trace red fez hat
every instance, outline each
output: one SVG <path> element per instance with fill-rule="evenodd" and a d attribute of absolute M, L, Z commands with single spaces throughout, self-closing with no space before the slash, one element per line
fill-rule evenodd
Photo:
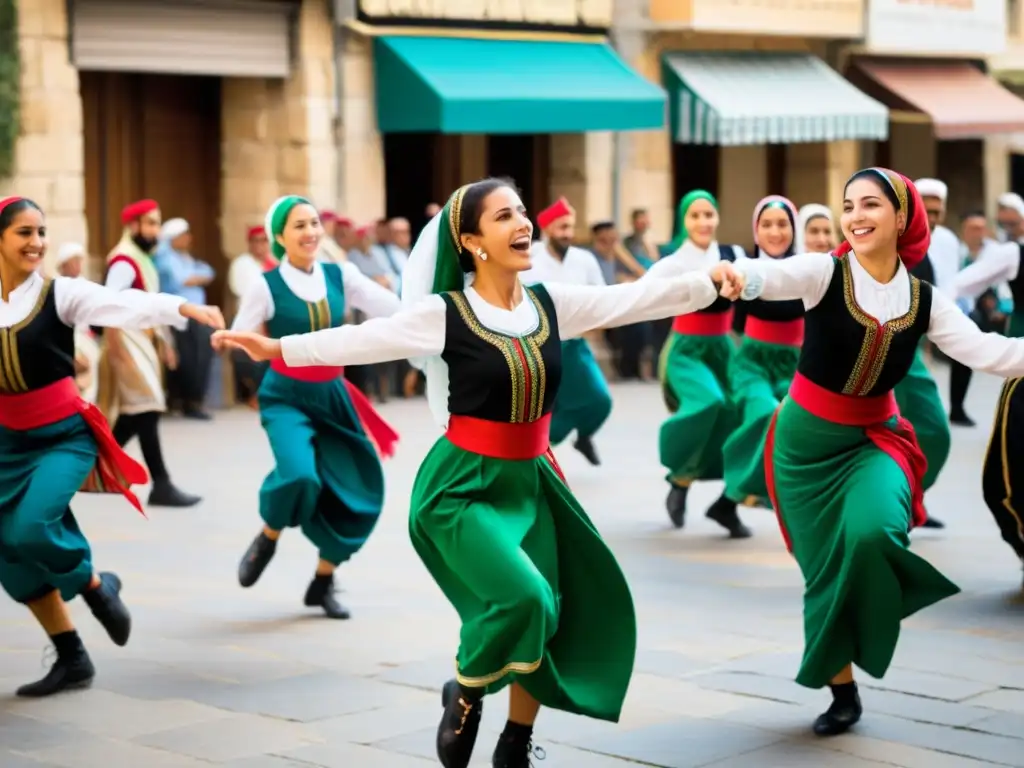
<path fill-rule="evenodd" d="M 250 240 L 262 236 L 266 237 L 266 232 L 264 226 L 253 226 L 248 229 L 247 235 L 247 239 Z"/>
<path fill-rule="evenodd" d="M 146 214 L 159 209 L 157 201 L 150 199 L 143 199 L 130 204 L 122 208 L 121 217 L 122 224 L 126 225 L 134 221 L 139 219 Z"/>
<path fill-rule="evenodd" d="M 333 211 L 329 210 L 324 210 L 320 212 L 320 218 L 322 223 L 335 222 L 339 220 L 338 214 Z"/>
<path fill-rule="evenodd" d="M 336 226 L 344 228 L 355 228 L 355 223 L 352 219 L 345 217 L 340 216 L 336 218 Z"/>
<path fill-rule="evenodd" d="M 557 220 L 567 216 L 574 215 L 575 211 L 568 202 L 565 197 L 560 197 L 555 203 L 540 212 L 537 217 L 538 224 L 542 230 L 546 229 Z"/>
<path fill-rule="evenodd" d="M 7 206 L 25 199 L 19 196 L 12 196 L 6 198 L 0 199 L 0 212 L 2 212 Z"/>

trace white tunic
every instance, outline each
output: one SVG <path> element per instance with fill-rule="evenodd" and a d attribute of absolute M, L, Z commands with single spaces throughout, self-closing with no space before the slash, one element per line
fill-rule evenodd
<path fill-rule="evenodd" d="M 253 283 L 260 279 L 264 270 L 262 265 L 255 257 L 248 253 L 242 253 L 231 262 L 228 272 L 228 285 L 231 292 L 237 299 L 241 299 Z"/>
<path fill-rule="evenodd" d="M 681 247 L 671 254 L 658 260 L 649 268 L 645 277 L 660 278 L 696 271 L 706 271 L 722 261 L 718 243 L 713 241 L 705 251 L 688 239 Z M 742 249 L 737 246 L 732 246 L 734 256 L 737 261 L 747 257 Z"/>
<path fill-rule="evenodd" d="M 606 282 L 597 259 L 591 252 L 571 245 L 562 259 L 553 255 L 546 242 L 537 242 L 531 248 L 531 268 L 520 275 L 523 285 L 531 285 L 539 283 L 567 283 L 577 285 L 605 286 Z"/>
<path fill-rule="evenodd" d="M 70 327 L 87 326 L 146 329 L 161 326 L 173 326 L 183 331 L 188 321 L 179 312 L 184 299 L 166 294 L 157 294 L 135 290 L 116 290 L 84 279 L 63 277 L 55 277 L 52 286 L 57 314 L 62 323 Z M 37 271 L 10 294 L 8 301 L 0 300 L 0 327 L 9 328 L 24 320 L 35 307 L 46 280 Z"/>
<path fill-rule="evenodd" d="M 976 298 L 988 288 L 1017 279 L 1020 267 L 1020 246 L 1015 242 L 1004 243 L 986 242 L 980 255 L 975 261 L 957 274 L 954 281 L 956 296 L 963 297 Z"/>
<path fill-rule="evenodd" d="M 401 309 L 401 302 L 397 295 L 366 276 L 351 261 L 340 264 L 346 307 L 360 310 L 370 317 L 389 316 Z M 275 315 L 275 308 L 269 285 L 265 278 L 254 281 L 246 290 L 232 325 L 233 330 L 254 331 L 259 329 Z M 311 272 L 306 272 L 295 267 L 286 258 L 279 266 L 281 276 L 288 288 L 301 300 L 312 303 L 320 301 L 326 296 L 327 286 L 323 268 L 319 262 L 314 262 Z"/>
<path fill-rule="evenodd" d="M 942 292 L 935 290 L 932 294 L 930 319 L 927 335 L 946 355 L 973 369 L 1005 377 L 1024 376 L 1024 339 L 1011 339 L 995 333 L 984 333 Z M 762 298 L 768 300 L 790 300 L 801 299 L 808 311 L 818 305 L 827 291 L 835 268 L 836 260 L 828 254 L 802 254 L 782 260 L 748 260 L 737 265 L 737 269 L 748 274 L 753 295 L 744 298 Z M 911 301 L 910 275 L 901 261 L 894 278 L 887 283 L 877 282 L 861 264 L 855 254 L 849 254 L 855 300 L 863 311 L 882 324 L 909 312 Z M 758 288 L 759 277 L 764 283 Z"/>
<path fill-rule="evenodd" d="M 956 235 L 949 229 L 941 225 L 935 227 L 931 234 L 931 240 L 928 252 L 935 276 L 935 286 L 948 297 L 955 298 L 955 291 L 954 282 L 960 269 L 960 242 Z"/>
<path fill-rule="evenodd" d="M 348 325 L 307 334 L 284 337 L 281 341 L 283 358 L 289 366 L 341 366 L 364 365 L 411 358 L 434 358 L 442 353 L 445 346 L 447 305 L 440 295 L 431 295 L 411 307 L 389 317 L 370 320 L 358 326 Z M 638 323 L 692 312 L 710 305 L 719 294 L 708 274 L 704 271 L 650 282 L 646 280 L 600 287 L 555 283 L 545 285 L 556 311 L 560 338 L 574 338 L 594 329 Z M 502 309 L 488 303 L 470 286 L 465 295 L 478 320 L 486 327 L 499 333 L 516 336 L 528 334 L 537 327 L 539 319 L 535 306 L 527 297 L 513 310 Z M 446 366 L 443 380 L 432 382 L 428 376 L 428 399 L 434 419 L 443 429 L 448 423 Z"/>

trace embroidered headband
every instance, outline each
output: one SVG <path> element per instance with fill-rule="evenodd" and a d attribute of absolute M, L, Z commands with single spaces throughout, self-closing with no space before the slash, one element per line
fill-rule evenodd
<path fill-rule="evenodd" d="M 461 228 L 460 223 L 462 202 L 467 191 L 471 185 L 464 185 L 455 191 L 449 201 L 448 207 L 449 229 L 451 234 L 452 242 L 458 254 L 464 250 L 461 241 Z"/>

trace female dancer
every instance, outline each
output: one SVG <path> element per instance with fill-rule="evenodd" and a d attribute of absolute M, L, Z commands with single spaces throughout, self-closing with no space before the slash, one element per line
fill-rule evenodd
<path fill-rule="evenodd" d="M 387 319 L 276 340 L 249 333 L 219 333 L 217 343 L 246 350 L 255 359 L 284 360 L 292 366 L 371 364 L 412 357 L 427 374 L 429 403 L 437 421 L 446 428 L 418 471 L 411 504 L 410 533 L 416 550 L 463 620 L 456 678 L 443 687 L 444 712 L 437 734 L 437 754 L 445 768 L 466 768 L 478 733 L 483 696 L 510 685 L 510 717 L 492 759 L 495 768 L 527 768 L 530 759 L 533 724 L 541 705 L 613 721 L 618 720 L 635 656 L 635 613 L 627 585 L 613 555 L 563 481 L 549 447 L 550 410 L 559 388 L 561 338 L 573 338 L 591 329 L 646 321 L 708 306 L 721 292 L 735 297 L 731 264 L 714 264 L 708 270 L 660 280 L 600 287 L 555 283 L 524 289 L 518 275 L 529 268 L 532 225 L 512 182 L 490 179 L 461 187 L 421 233 L 405 272 L 403 300 L 408 309 Z"/>
<path fill-rule="evenodd" d="M 80 595 L 116 645 L 126 645 L 131 631 L 131 617 L 120 596 L 121 580 L 114 574 L 94 571 L 90 547 L 68 504 L 79 489 L 123 494 L 141 513 L 141 506 L 128 487 L 149 481 L 144 468 L 121 451 L 99 409 L 81 399 L 75 380 L 75 327 L 80 325 L 149 327 L 168 324 L 183 327 L 188 318 L 223 329 L 223 321 L 217 308 L 193 306 L 176 297 L 130 290 L 117 292 L 83 279 L 42 277 L 40 271 L 47 245 L 45 217 L 39 206 L 26 198 L 12 197 L 0 201 L 0 344 L 4 351 L 0 372 L 0 584 L 12 599 L 26 605 L 50 637 L 58 656 L 45 678 L 17 689 L 18 696 L 40 697 L 91 684 L 96 671 L 73 625 L 66 602 Z"/>
<path fill-rule="evenodd" d="M 920 341 L 926 334 L 944 353 L 976 369 L 1004 376 L 1024 374 L 1024 343 L 980 331 L 952 301 L 907 272 L 927 254 L 930 232 L 920 197 L 910 180 L 895 172 L 874 168 L 857 172 L 846 185 L 841 226 L 847 241 L 834 254 L 806 254 L 789 259 L 746 261 L 739 270 L 748 276 L 743 298 L 804 301 L 806 337 L 790 392 L 776 413 L 766 444 L 766 471 L 769 491 L 787 542 L 805 577 L 804 613 L 805 651 L 797 682 L 814 689 L 830 684 L 834 702 L 813 724 L 818 735 L 841 734 L 860 719 L 862 711 L 851 665 L 880 678 L 890 666 L 903 618 L 958 592 L 957 587 L 909 548 L 908 529 L 924 521 L 921 483 L 926 463 L 908 422 L 900 418 L 892 389 L 910 370 Z"/>
<path fill-rule="evenodd" d="M 834 218 L 830 209 L 824 205 L 813 203 L 802 206 L 799 210 L 797 220 L 795 253 L 829 253 L 837 247 Z"/>
<path fill-rule="evenodd" d="M 739 424 L 726 440 L 723 449 L 725 497 L 736 503 L 761 507 L 769 505 L 764 472 L 764 445 L 766 433 L 774 411 L 787 392 L 796 370 L 804 329 L 804 306 L 800 300 L 773 302 L 754 299 L 746 305 L 744 337 L 729 366 L 729 387 L 740 418 Z M 781 196 L 768 196 L 755 206 L 753 222 L 754 240 L 754 259 L 783 259 L 793 255 L 794 234 L 797 230 L 797 213 L 791 201 Z"/>
<path fill-rule="evenodd" d="M 688 490 L 693 481 L 722 478 L 722 446 L 733 428 L 735 417 L 730 401 L 727 371 L 735 346 L 728 334 L 732 326 L 733 308 L 728 300 L 720 298 L 704 310 L 676 317 L 671 334 L 662 352 L 659 366 L 664 400 L 672 415 L 661 426 L 659 441 L 661 463 L 668 471 L 669 493 L 665 502 L 669 516 L 676 529 L 684 525 Z M 678 213 L 680 232 L 673 244 L 673 252 L 655 263 L 644 279 L 657 279 L 693 271 L 703 272 L 720 261 L 731 262 L 745 255 L 740 247 L 719 244 L 714 240 L 719 221 L 717 200 L 707 191 L 696 190 L 689 193 L 680 201 Z M 707 510 L 707 516 L 727 529 L 733 538 L 747 538 L 752 534 L 739 518 L 736 503 L 724 495 Z"/>
<path fill-rule="evenodd" d="M 260 386 L 258 400 L 262 423 L 277 464 L 264 480 L 260 493 L 260 514 L 265 524 L 244 555 L 237 574 L 242 588 L 254 586 L 274 556 L 281 531 L 296 526 L 318 548 L 319 562 L 303 601 L 307 607 L 320 607 L 330 619 L 348 619 L 351 613 L 336 599 L 333 572 L 361 548 L 375 526 L 384 502 L 384 481 L 379 455 L 391 456 L 398 436 L 375 411 L 367 399 L 343 377 L 343 367 L 328 364 L 297 368 L 275 359 Z M 354 264 L 320 263 L 317 258 L 324 232 L 316 207 L 300 196 L 288 196 L 278 199 L 267 212 L 265 226 L 280 266 L 266 272 L 245 292 L 232 328 L 241 331 L 264 330 L 273 339 L 342 325 L 347 305 L 373 316 L 388 316 L 402 307 L 397 296 L 361 273 Z"/>

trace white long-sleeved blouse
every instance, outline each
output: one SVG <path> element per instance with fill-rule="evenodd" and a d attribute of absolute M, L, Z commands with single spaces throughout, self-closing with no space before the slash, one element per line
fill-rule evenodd
<path fill-rule="evenodd" d="M 660 279 L 696 271 L 706 271 L 722 261 L 720 248 L 717 242 L 712 242 L 707 249 L 700 248 L 688 239 L 674 252 L 656 261 L 648 270 L 645 277 L 655 279 Z M 732 250 L 736 261 L 745 258 L 743 250 L 736 246 L 730 246 Z"/>
<path fill-rule="evenodd" d="M 1021 258 L 1019 244 L 1015 242 L 997 243 L 985 243 L 981 255 L 971 264 L 956 274 L 953 284 L 956 297 L 976 298 L 986 290 L 999 284 L 1016 279 L 1019 273 Z"/>
<path fill-rule="evenodd" d="M 942 292 L 933 289 L 929 324 L 927 335 L 944 353 L 972 369 L 1006 377 L 1024 376 L 1024 339 L 1011 339 L 995 333 L 984 333 Z M 759 298 L 770 300 L 801 300 L 809 311 L 819 304 L 828 289 L 837 262 L 830 254 L 801 254 L 782 260 L 748 260 L 737 264 L 737 270 L 747 274 L 750 291 L 744 293 L 744 299 Z M 911 300 L 910 275 L 901 261 L 894 277 L 887 283 L 879 283 L 864 268 L 854 253 L 849 254 L 855 301 L 863 311 L 882 324 L 909 312 Z"/>
<path fill-rule="evenodd" d="M 347 262 L 340 265 L 346 305 L 363 312 L 370 317 L 387 317 L 401 309 L 401 301 L 397 295 L 363 274 L 356 265 Z M 232 325 L 233 330 L 252 331 L 257 330 L 274 317 L 275 307 L 269 285 L 265 279 L 256 279 L 247 287 Z M 326 296 L 327 288 L 323 267 L 319 262 L 314 262 L 309 272 L 303 271 L 284 259 L 279 266 L 281 276 L 288 288 L 301 300 L 313 303 L 320 301 Z"/>
<path fill-rule="evenodd" d="M 365 365 L 410 358 L 432 358 L 441 355 L 445 347 L 447 306 L 441 295 L 433 295 L 392 316 L 370 320 L 358 326 L 348 325 L 301 335 L 286 336 L 281 341 L 283 358 L 289 366 L 340 366 Z M 655 281 L 641 281 L 601 287 L 554 283 L 543 286 L 551 298 L 557 317 L 559 334 L 562 339 L 574 338 L 596 328 L 631 324 L 692 312 L 710 305 L 718 297 L 718 291 L 706 271 Z M 535 306 L 526 296 L 514 309 L 505 310 L 488 303 L 470 286 L 465 292 L 466 298 L 481 324 L 496 332 L 516 336 L 528 334 L 538 326 L 539 318 Z M 447 391 L 433 392 L 428 399 L 436 422 L 443 427 L 448 423 Z"/>
<path fill-rule="evenodd" d="M 91 326 L 146 329 L 162 326 L 171 326 L 183 330 L 188 320 L 180 314 L 181 305 L 186 302 L 182 298 L 165 294 L 157 294 L 130 289 L 116 290 L 84 279 L 55 277 L 52 286 L 57 314 L 62 323 L 70 327 Z M 23 321 L 35 308 L 46 280 L 37 272 L 12 291 L 7 302 L 0 300 L 0 327 L 9 328 Z"/>

